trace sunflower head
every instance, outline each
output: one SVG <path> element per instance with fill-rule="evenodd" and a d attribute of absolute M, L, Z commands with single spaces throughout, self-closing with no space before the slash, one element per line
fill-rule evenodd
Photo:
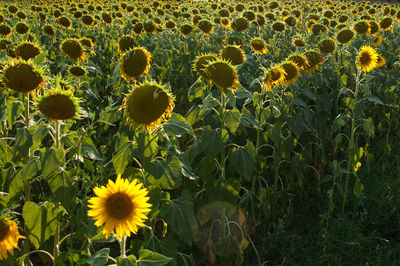
<path fill-rule="evenodd" d="M 242 39 L 243 38 L 241 38 L 237 36 L 230 36 L 225 39 L 225 45 L 236 45 L 240 46 L 241 49 L 245 48 L 244 47 L 244 43 Z"/>
<path fill-rule="evenodd" d="M 354 29 L 358 34 L 362 36 L 362 35 L 369 34 L 370 32 L 370 25 L 368 21 L 359 21 L 354 25 Z"/>
<path fill-rule="evenodd" d="M 233 89 L 238 87 L 239 83 L 236 68 L 227 61 L 222 59 L 218 59 L 213 61 L 212 61 L 206 66 L 204 70 L 208 79 L 219 88 L 220 88 L 222 92 L 227 89 L 231 89 L 233 92 Z"/>
<path fill-rule="evenodd" d="M 139 47 L 135 47 L 124 53 L 121 59 L 121 74 L 123 78 L 128 81 L 135 81 L 137 77 L 142 76 L 149 72 L 150 67 L 151 55 L 145 48 Z"/>
<path fill-rule="evenodd" d="M 134 24 L 133 29 L 134 34 L 139 35 L 144 31 L 144 26 L 142 22 L 138 22 Z"/>
<path fill-rule="evenodd" d="M 16 47 L 16 54 L 24 60 L 26 61 L 30 59 L 35 57 L 41 53 L 41 50 L 39 46 L 33 43 L 29 42 L 23 42 Z"/>
<path fill-rule="evenodd" d="M 12 31 L 11 27 L 7 26 L 9 25 L 2 24 L 1 26 L 0 24 L 0 36 L 3 37 L 9 37 L 11 35 Z"/>
<path fill-rule="evenodd" d="M 379 26 L 381 26 L 379 27 L 385 31 L 389 30 L 393 24 L 393 18 L 389 16 L 384 18 L 380 21 Z"/>
<path fill-rule="evenodd" d="M 0 260 L 7 259 L 7 253 L 10 253 L 12 256 L 14 248 L 18 248 L 18 240 L 25 237 L 19 234 L 17 225 L 14 221 L 7 219 L 1 219 L 0 222 Z"/>
<path fill-rule="evenodd" d="M 279 21 L 275 22 L 272 26 L 272 29 L 277 32 L 281 32 L 285 30 L 285 24 Z"/>
<path fill-rule="evenodd" d="M 375 47 L 380 45 L 381 44 L 383 39 L 382 40 L 382 36 L 376 36 L 373 40 L 372 42 Z"/>
<path fill-rule="evenodd" d="M 287 61 L 281 64 L 280 63 L 280 68 L 282 68 L 285 72 L 284 79 L 285 77 L 285 82 L 288 84 L 293 84 L 297 81 L 301 74 L 298 66 L 295 62 L 291 61 Z"/>
<path fill-rule="evenodd" d="M 125 113 L 128 123 L 132 126 L 140 126 L 144 129 L 150 132 L 158 128 L 162 122 L 170 117 L 174 107 L 173 96 L 168 93 L 164 86 L 154 83 L 145 82 L 136 86 L 125 100 Z"/>
<path fill-rule="evenodd" d="M 352 30 L 348 29 L 344 29 L 338 33 L 336 37 L 336 38 L 338 42 L 343 44 L 349 42 L 354 36 L 354 32 Z"/>
<path fill-rule="evenodd" d="M 298 67 L 304 70 L 305 69 L 309 66 L 308 61 L 307 63 L 307 59 L 304 55 L 298 54 L 294 54 L 290 56 L 289 55 L 288 61 L 291 61 L 295 63 Z"/>
<path fill-rule="evenodd" d="M 7 87 L 15 91 L 20 92 L 27 93 L 35 90 L 39 90 L 44 84 L 44 78 L 42 75 L 41 70 L 37 70 L 33 65 L 22 60 L 18 61 L 13 61 L 2 70 L 2 83 Z"/>
<path fill-rule="evenodd" d="M 28 32 L 29 30 L 29 26 L 28 26 L 24 23 L 22 22 L 20 22 L 16 24 L 15 29 L 18 34 L 24 34 Z"/>
<path fill-rule="evenodd" d="M 245 60 L 246 62 L 246 57 L 243 51 L 239 46 L 235 45 L 227 45 L 229 46 L 225 46 L 220 52 L 220 57 L 225 60 L 229 61 L 231 64 L 235 66 L 244 64 Z"/>
<path fill-rule="evenodd" d="M 43 28 L 43 33 L 53 38 L 55 37 L 55 31 L 52 25 L 45 25 Z"/>
<path fill-rule="evenodd" d="M 370 20 L 369 23 L 370 28 L 369 33 L 369 35 L 373 35 L 379 32 L 380 28 L 379 24 L 375 21 L 374 20 Z"/>
<path fill-rule="evenodd" d="M 385 65 L 386 61 L 385 59 L 382 55 L 378 53 L 377 65 L 376 68 L 378 68 L 384 65 Z"/>
<path fill-rule="evenodd" d="M 304 47 L 306 44 L 304 40 L 304 36 L 302 35 L 298 34 L 293 37 L 293 41 L 292 42 L 294 46 L 299 47 Z"/>
<path fill-rule="evenodd" d="M 184 24 L 179 28 L 181 29 L 179 29 L 182 34 L 186 37 L 193 31 L 193 26 L 189 24 Z"/>
<path fill-rule="evenodd" d="M 246 18 L 242 17 L 237 17 L 231 24 L 231 28 L 236 31 L 239 32 L 246 30 L 249 28 L 249 22 Z"/>
<path fill-rule="evenodd" d="M 375 49 L 369 46 L 362 46 L 359 53 L 358 58 L 358 67 L 365 72 L 368 72 L 372 70 L 377 67 L 378 55 L 378 54 Z"/>
<path fill-rule="evenodd" d="M 273 87 L 278 86 L 281 84 L 285 84 L 285 77 L 286 73 L 284 69 L 282 67 L 276 66 L 275 67 L 271 67 L 270 69 L 266 71 L 264 78 L 264 85 L 266 90 L 269 91 L 273 88 Z"/>
<path fill-rule="evenodd" d="M 94 188 L 95 197 L 90 198 L 88 201 L 90 210 L 88 210 L 88 216 L 92 217 L 95 221 L 95 225 L 98 227 L 104 226 L 102 230 L 106 237 L 107 238 L 115 231 L 117 238 L 122 239 L 125 233 L 130 238 L 131 233 L 136 234 L 139 226 L 145 226 L 144 223 L 148 218 L 146 214 L 151 210 L 150 208 L 152 205 L 148 203 L 149 197 L 147 197 L 148 191 L 146 188 L 142 188 L 142 184 L 138 183 L 136 178 L 133 182 L 130 182 L 126 179 L 122 179 L 119 174 L 115 182 L 108 180 L 108 185 Z"/>
<path fill-rule="evenodd" d="M 66 56 L 70 59 L 74 61 L 78 60 L 82 61 L 84 58 L 84 50 L 81 44 L 78 39 L 72 38 L 71 39 L 67 39 L 63 41 L 61 45 L 61 49 Z"/>
<path fill-rule="evenodd" d="M 73 92 L 70 90 L 62 90 L 60 85 L 55 87 L 57 89 L 48 91 L 38 99 L 36 105 L 40 112 L 45 116 L 52 120 L 65 120 L 77 118 L 79 117 L 80 110 L 79 105 L 79 99 L 73 96 Z"/>
<path fill-rule="evenodd" d="M 230 22 L 229 18 L 224 17 L 222 18 L 221 18 L 220 22 L 222 27 L 226 28 L 230 27 Z"/>
<path fill-rule="evenodd" d="M 307 60 L 308 65 L 305 69 L 306 72 L 311 75 L 313 71 L 319 68 L 319 67 L 324 61 L 325 60 L 323 56 L 317 52 L 315 51 L 308 51 L 304 53 L 304 54 Z"/>
<path fill-rule="evenodd" d="M 89 49 L 92 49 L 94 45 L 92 39 L 84 37 L 85 38 L 81 38 L 80 41 L 80 43 L 84 46 Z"/>
<path fill-rule="evenodd" d="M 312 34 L 317 35 L 321 34 L 322 33 L 326 33 L 328 30 L 326 26 L 322 24 L 318 23 L 316 23 L 312 25 L 311 30 Z"/>
<path fill-rule="evenodd" d="M 81 22 L 85 25 L 90 27 L 95 25 L 95 21 L 93 17 L 90 15 L 83 15 L 81 18 Z"/>
<path fill-rule="evenodd" d="M 70 28 L 72 24 L 71 23 L 70 19 L 67 17 L 63 16 L 64 17 L 60 17 L 58 20 L 58 24 L 65 28 Z"/>
<path fill-rule="evenodd" d="M 205 19 L 202 20 L 197 23 L 197 27 L 205 34 L 208 35 L 213 32 L 213 24 L 209 21 Z"/>
<path fill-rule="evenodd" d="M 133 37 L 129 35 L 125 35 L 118 39 L 117 46 L 118 44 L 118 50 L 119 54 L 122 54 L 133 48 L 138 46 L 137 42 L 136 41 Z"/>
<path fill-rule="evenodd" d="M 151 21 L 145 22 L 144 25 L 144 30 L 148 33 L 155 33 L 157 29 L 157 25 L 153 20 Z"/>
<path fill-rule="evenodd" d="M 266 54 L 268 51 L 267 46 L 265 42 L 262 38 L 253 38 L 250 42 L 250 47 L 252 51 L 256 54 Z"/>
<path fill-rule="evenodd" d="M 83 76 L 87 73 L 85 69 L 80 66 L 73 66 L 69 68 L 69 72 L 74 76 L 79 77 Z"/>
<path fill-rule="evenodd" d="M 205 71 L 205 68 L 209 63 L 210 62 L 217 59 L 217 55 L 213 54 L 203 54 L 201 55 L 196 57 L 194 61 L 193 68 L 202 78 L 206 79 L 208 78 Z"/>
<path fill-rule="evenodd" d="M 333 39 L 327 38 L 329 39 L 325 39 L 319 42 L 318 47 L 321 53 L 333 53 L 335 49 L 335 41 Z"/>

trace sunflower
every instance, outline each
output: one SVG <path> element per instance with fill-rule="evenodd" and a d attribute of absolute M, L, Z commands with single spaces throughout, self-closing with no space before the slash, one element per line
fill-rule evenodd
<path fill-rule="evenodd" d="M 69 68 L 69 72 L 73 75 L 77 77 L 80 77 L 86 74 L 86 70 L 83 68 L 79 66 L 73 66 Z"/>
<path fill-rule="evenodd" d="M 22 60 L 18 61 L 13 61 L 2 70 L 2 83 L 7 87 L 15 91 L 20 92 L 27 93 L 35 90 L 39 90 L 44 84 L 44 79 L 40 71 L 36 70 L 33 65 Z"/>
<path fill-rule="evenodd" d="M 319 41 L 318 48 L 322 53 L 333 53 L 335 49 L 335 41 L 329 38 L 327 39 L 325 39 L 320 42 Z"/>
<path fill-rule="evenodd" d="M 354 30 L 361 36 L 365 34 L 370 34 L 370 23 L 367 21 L 358 21 L 354 26 Z"/>
<path fill-rule="evenodd" d="M 378 52 L 378 57 L 377 64 L 376 68 L 378 68 L 384 65 L 385 65 L 386 61 L 384 57 L 380 54 Z"/>
<path fill-rule="evenodd" d="M 147 197 L 148 191 L 146 188 L 142 188 L 142 184 L 138 183 L 136 178 L 131 183 L 126 179 L 122 179 L 119 174 L 115 182 L 109 179 L 107 186 L 95 187 L 93 191 L 97 195 L 88 200 L 90 210 L 88 210 L 88 215 L 94 219 L 97 227 L 104 225 L 102 232 L 108 238 L 115 228 L 117 238 L 123 238 L 125 233 L 130 238 L 131 233 L 136 234 L 138 230 L 138 226 L 145 226 L 144 221 L 149 218 L 145 215 L 149 212 L 152 205 L 148 203 L 149 197 Z"/>
<path fill-rule="evenodd" d="M 304 70 L 305 69 L 309 66 L 309 65 L 305 56 L 298 54 L 292 54 L 288 59 L 288 61 L 292 61 L 300 68 Z"/>
<path fill-rule="evenodd" d="M 268 51 L 266 44 L 264 40 L 260 38 L 253 38 L 250 42 L 250 47 L 252 51 L 256 54 L 266 54 Z"/>
<path fill-rule="evenodd" d="M 300 47 L 304 47 L 306 44 L 304 40 L 304 36 L 303 36 L 299 34 L 297 34 L 297 35 L 293 37 L 293 41 L 292 42 L 293 46 Z"/>
<path fill-rule="evenodd" d="M 377 67 L 378 58 L 378 54 L 375 49 L 369 46 L 362 46 L 358 56 L 358 64 L 359 68 L 363 70 L 364 72 L 368 72 L 372 70 Z"/>
<path fill-rule="evenodd" d="M 267 70 L 266 74 L 265 72 L 264 84 L 267 91 L 270 91 L 273 87 L 278 86 L 280 85 L 278 84 L 285 84 L 285 75 L 287 74 L 283 68 L 279 67 L 272 67 L 271 69 Z"/>
<path fill-rule="evenodd" d="M 80 112 L 79 103 L 79 99 L 73 96 L 73 92 L 70 90 L 61 90 L 61 83 L 56 90 L 50 90 L 44 95 L 39 98 L 36 105 L 40 112 L 45 116 L 53 120 L 64 120 L 78 118 Z"/>
<path fill-rule="evenodd" d="M 230 36 L 225 39 L 225 45 L 236 45 L 240 46 L 241 50 L 242 49 L 244 48 L 244 44 L 243 40 L 239 37 L 234 36 Z"/>
<path fill-rule="evenodd" d="M 272 29 L 277 32 L 281 32 L 285 30 L 285 24 L 279 21 L 275 22 L 272 26 Z"/>
<path fill-rule="evenodd" d="M 153 21 L 148 21 L 144 23 L 144 28 L 145 32 L 153 34 L 156 32 L 157 28 L 158 25 Z"/>
<path fill-rule="evenodd" d="M 233 93 L 233 88 L 237 88 L 239 83 L 236 68 L 227 61 L 222 59 L 218 59 L 209 63 L 205 68 L 205 72 L 209 80 L 213 83 L 219 88 L 220 88 L 223 94 L 225 89 L 231 89 Z"/>
<path fill-rule="evenodd" d="M 227 45 L 229 46 L 225 46 L 220 52 L 220 57 L 225 60 L 230 61 L 232 65 L 236 66 L 237 65 L 242 65 L 246 61 L 246 57 L 244 52 L 243 51 L 239 46 L 235 45 Z"/>
<path fill-rule="evenodd" d="M 390 29 L 393 24 L 393 18 L 391 17 L 386 17 L 382 19 L 379 24 L 381 28 L 385 31 L 390 30 Z"/>
<path fill-rule="evenodd" d="M 41 50 L 39 46 L 30 42 L 24 42 L 17 46 L 16 51 L 17 55 L 22 58 L 22 59 L 27 61 L 28 60 L 35 57 L 40 54 L 41 54 Z"/>
<path fill-rule="evenodd" d="M 307 59 L 308 66 L 305 69 L 306 72 L 311 75 L 314 70 L 318 69 L 318 68 L 324 61 L 325 60 L 324 57 L 317 52 L 315 51 L 308 51 L 304 53 L 304 54 Z"/>
<path fill-rule="evenodd" d="M 59 23 L 62 27 L 67 28 L 71 28 L 72 23 L 71 23 L 70 19 L 64 16 L 62 18 L 61 16 L 58 20 L 58 25 Z"/>
<path fill-rule="evenodd" d="M 343 44 L 349 42 L 354 36 L 354 32 L 352 30 L 348 29 L 344 29 L 338 33 L 336 37 L 336 38 L 338 42 Z"/>
<path fill-rule="evenodd" d="M 9 252 L 12 256 L 14 248 L 18 248 L 18 240 L 22 238 L 23 240 L 25 237 L 19 234 L 17 225 L 14 221 L 5 219 L 4 219 L 0 221 L 0 260 L 6 259 L 7 257 L 7 252 Z"/>
<path fill-rule="evenodd" d="M 16 24 L 15 29 L 18 34 L 24 34 L 28 32 L 30 28 L 25 23 L 21 22 L 20 22 Z"/>
<path fill-rule="evenodd" d="M 119 54 L 122 54 L 133 48 L 138 46 L 137 42 L 136 41 L 133 37 L 129 35 L 125 35 L 118 39 L 117 43 L 118 47 L 118 50 Z"/>
<path fill-rule="evenodd" d="M 174 107 L 173 96 L 168 93 L 164 87 L 156 83 L 145 82 L 136 86 L 125 100 L 125 106 L 127 121 L 131 126 L 138 125 L 150 132 L 156 129 L 161 125 L 162 121 L 167 119 L 171 116 L 172 110 Z"/>
<path fill-rule="evenodd" d="M 300 71 L 298 65 L 292 61 L 288 61 L 281 64 L 280 67 L 281 68 L 285 71 L 285 76 L 284 74 L 286 84 L 293 84 L 297 81 L 301 74 L 300 75 Z"/>
<path fill-rule="evenodd" d="M 231 28 L 236 31 L 240 32 L 248 29 L 249 27 L 249 21 L 245 18 L 241 17 L 237 17 L 231 24 Z"/>
<path fill-rule="evenodd" d="M 230 26 L 230 20 L 227 18 L 225 17 L 221 19 L 221 26 L 225 28 L 229 28 Z"/>
<path fill-rule="evenodd" d="M 206 65 L 210 64 L 208 63 L 217 59 L 217 55 L 213 54 L 203 54 L 201 55 L 196 57 L 194 61 L 193 68 L 202 78 L 208 79 L 208 77 L 206 74 L 205 69 Z"/>
<path fill-rule="evenodd" d="M 64 41 L 61 45 L 61 49 L 67 57 L 71 59 L 72 60 L 81 60 L 81 62 L 84 58 L 84 49 L 81 44 L 77 39 L 72 38 Z"/>
<path fill-rule="evenodd" d="M 380 36 L 376 36 L 373 40 L 372 42 L 375 47 L 381 44 L 382 42 L 382 37 Z"/>
<path fill-rule="evenodd" d="M 180 32 L 185 36 L 183 37 L 187 37 L 193 30 L 193 26 L 192 26 L 189 24 L 184 24 L 180 27 L 179 31 L 180 29 Z"/>
<path fill-rule="evenodd" d="M 47 35 L 53 38 L 55 37 L 55 33 L 54 29 L 52 25 L 45 25 L 43 28 L 43 32 Z"/>
<path fill-rule="evenodd" d="M 3 24 L 1 25 L 0 26 L 0 37 L 9 37 L 11 35 L 12 31 L 12 29 L 8 26 L 4 24 Z"/>
<path fill-rule="evenodd" d="M 135 47 L 124 53 L 121 59 L 121 73 L 123 77 L 128 81 L 130 80 L 135 81 L 137 77 L 142 76 L 149 72 L 150 67 L 151 55 L 145 48 L 139 47 Z"/>
<path fill-rule="evenodd" d="M 199 21 L 197 25 L 197 26 L 203 33 L 207 35 L 213 32 L 213 26 L 211 22 L 207 20 L 204 19 L 204 20 Z"/>

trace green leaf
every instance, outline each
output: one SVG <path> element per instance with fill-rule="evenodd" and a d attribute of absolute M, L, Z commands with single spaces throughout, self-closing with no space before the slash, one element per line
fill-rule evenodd
<path fill-rule="evenodd" d="M 8 103 L 9 104 L 7 110 L 7 122 L 9 126 L 10 129 L 12 129 L 12 126 L 15 121 L 17 117 L 19 117 L 24 110 L 24 106 L 22 102 L 20 100 L 16 99 L 14 99 L 14 101 L 10 96 L 9 100 L 13 100 L 13 101 Z"/>
<path fill-rule="evenodd" d="M 168 122 L 163 125 L 164 130 L 171 133 L 171 135 L 175 135 L 179 137 L 185 133 L 187 133 L 191 135 L 195 135 L 193 128 L 186 122 L 185 118 L 178 114 L 174 113 L 173 113 L 171 117 L 168 121 Z"/>
<path fill-rule="evenodd" d="M 378 104 L 384 104 L 380 99 L 375 96 L 371 94 L 371 95 L 368 96 L 367 99 L 372 102 Z"/>
<path fill-rule="evenodd" d="M 362 125 L 364 130 L 369 137 L 373 137 L 375 133 L 375 129 L 373 121 L 371 117 L 370 118 L 363 120 L 363 121 Z"/>
<path fill-rule="evenodd" d="M 244 178 L 248 181 L 250 181 L 256 165 L 256 153 L 255 148 L 252 142 L 248 142 L 244 147 L 237 147 L 233 148 L 233 149 L 229 156 L 229 161 L 231 165 L 240 176 Z"/>
<path fill-rule="evenodd" d="M 231 110 L 227 110 L 224 114 L 224 123 L 229 129 L 231 133 L 235 133 L 240 123 L 240 111 L 236 108 L 235 108 Z"/>
<path fill-rule="evenodd" d="M 224 148 L 224 144 L 223 140 L 221 136 L 221 129 L 212 130 L 210 127 L 206 127 L 203 132 L 200 139 L 201 141 L 200 145 L 202 150 L 205 152 L 206 156 L 213 158 L 219 154 Z"/>
<path fill-rule="evenodd" d="M 22 179 L 24 180 L 28 180 L 35 176 L 38 172 L 40 168 L 40 158 L 36 156 L 31 156 L 26 163 L 22 171 Z M 25 181 L 28 182 L 30 181 Z"/>
<path fill-rule="evenodd" d="M 15 147 L 17 150 L 23 157 L 27 157 L 28 155 L 29 148 L 33 145 L 32 136 L 28 129 L 25 127 L 22 128 L 18 129 L 15 139 Z"/>
<path fill-rule="evenodd" d="M 139 249 L 139 257 L 138 262 L 137 260 L 139 266 L 161 266 L 167 264 L 170 260 L 171 262 L 172 258 L 167 257 L 161 254 L 145 249 L 141 249 L 140 251 Z"/>
<path fill-rule="evenodd" d="M 64 165 L 64 153 L 63 149 L 56 149 L 52 147 L 50 148 L 44 148 L 42 154 L 44 153 L 41 164 L 42 166 L 42 176 L 45 178 L 52 174 L 54 174 L 54 172 L 59 172 L 60 168 Z"/>
<path fill-rule="evenodd" d="M 104 248 L 98 251 L 89 258 L 86 262 L 88 264 L 90 264 L 94 266 L 102 266 L 107 264 L 110 250 L 109 248 Z"/>
<path fill-rule="evenodd" d="M 113 156 L 112 160 L 115 170 L 117 174 L 123 174 L 127 165 L 131 162 L 133 153 L 133 147 L 132 143 L 128 142 Z"/>
<path fill-rule="evenodd" d="M 57 225 L 62 215 L 66 212 L 62 206 L 56 207 L 52 202 L 46 202 L 41 205 L 36 205 L 34 202 L 26 201 L 23 207 L 22 215 L 29 232 L 28 236 L 31 242 L 35 247 L 37 249 L 39 249 L 40 245 L 53 236 Z"/>
<path fill-rule="evenodd" d="M 175 155 L 167 161 L 157 160 L 151 163 L 146 171 L 151 175 L 148 180 L 151 184 L 159 186 L 163 189 L 174 189 L 180 187 L 181 183 L 182 176 L 181 169 L 181 164 L 179 160 Z"/>
<path fill-rule="evenodd" d="M 134 255 L 131 255 L 125 258 L 118 258 L 117 262 L 117 266 L 135 266 L 137 265 L 136 258 Z"/>
<path fill-rule="evenodd" d="M 161 206 L 160 211 L 160 216 L 164 218 L 172 232 L 178 234 L 185 243 L 190 246 L 194 240 L 197 224 L 195 217 L 194 210 L 194 206 L 193 202 L 184 198 L 177 199 L 171 200 Z"/>
<path fill-rule="evenodd" d="M 158 143 L 157 145 L 158 138 L 156 134 L 140 134 L 139 132 L 139 136 L 136 139 L 137 143 L 137 147 L 134 150 L 134 154 L 144 163 L 149 162 L 156 157 L 156 156 L 158 152 Z"/>
<path fill-rule="evenodd" d="M 344 73 L 341 77 L 341 81 L 342 85 L 346 86 L 347 84 L 347 80 L 348 76 L 345 74 Z"/>

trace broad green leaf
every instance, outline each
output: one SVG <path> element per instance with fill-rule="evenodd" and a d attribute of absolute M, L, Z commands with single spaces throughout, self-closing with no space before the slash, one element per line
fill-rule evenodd
<path fill-rule="evenodd" d="M 137 261 L 139 266 L 162 266 L 166 264 L 173 259 L 160 254 L 146 249 L 142 249 L 140 250 L 139 251 L 139 258 Z"/>
<path fill-rule="evenodd" d="M 194 240 L 197 225 L 194 212 L 194 206 L 193 202 L 184 198 L 180 198 L 172 200 L 168 201 L 168 203 L 164 203 L 160 209 L 160 215 L 164 218 L 172 232 L 178 234 L 181 238 L 187 245 L 191 245 Z"/>
<path fill-rule="evenodd" d="M 13 102 L 7 103 L 9 104 L 7 110 L 7 120 L 9 128 L 12 129 L 13 124 L 15 121 L 21 114 L 24 110 L 24 106 L 22 102 L 20 100 L 16 99 L 14 99 Z M 10 99 L 8 100 L 11 100 L 11 96 Z"/>
<path fill-rule="evenodd" d="M 178 114 L 174 113 L 173 113 L 171 118 L 163 125 L 164 130 L 171 133 L 179 137 L 185 133 L 189 133 L 191 135 L 195 135 L 193 128 L 186 122 L 185 118 Z"/>
<path fill-rule="evenodd" d="M 102 266 L 107 264 L 108 260 L 109 252 L 110 252 L 110 248 L 104 248 L 98 251 L 89 258 L 86 262 L 88 264 L 90 264 L 94 266 Z"/>
<path fill-rule="evenodd" d="M 174 189 L 180 187 L 181 183 L 182 176 L 181 169 L 181 164 L 178 158 L 174 156 L 167 161 L 157 160 L 151 163 L 146 171 L 151 175 L 148 179 L 148 182 L 154 185 L 159 186 L 163 189 Z"/>
<path fill-rule="evenodd" d="M 202 149 L 208 157 L 213 158 L 219 154 L 224 148 L 224 143 L 221 134 L 221 129 L 212 130 L 209 126 L 203 130 L 200 140 L 201 138 L 201 147 Z"/>
<path fill-rule="evenodd" d="M 24 205 L 22 213 L 24 220 L 29 232 L 28 236 L 31 242 L 35 247 L 37 249 L 39 249 L 40 245 L 53 236 L 57 225 L 62 218 L 61 217 L 65 211 L 63 206 L 55 207 L 54 203 L 46 202 L 40 205 L 36 205 L 34 202 L 27 201 Z"/>
<path fill-rule="evenodd" d="M 50 148 L 44 148 L 42 154 L 44 154 L 42 158 L 41 164 L 42 166 L 42 176 L 45 178 L 52 174 L 54 174 L 54 172 L 59 172 L 60 168 L 63 167 L 64 163 L 64 153 L 63 149 L 56 149 L 52 147 Z"/>
<path fill-rule="evenodd" d="M 117 266 L 136 266 L 137 264 L 136 257 L 134 255 L 130 255 L 125 258 L 118 258 L 117 262 Z"/>
<path fill-rule="evenodd" d="M 143 163 L 149 162 L 156 157 L 156 156 L 158 152 L 158 143 L 157 145 L 158 138 L 156 134 L 143 134 L 139 133 L 139 135 L 136 139 L 137 145 L 134 150 L 134 155 L 138 157 Z"/>
<path fill-rule="evenodd" d="M 133 148 L 133 147 L 132 143 L 128 142 L 113 156 L 112 160 L 115 170 L 117 174 L 122 174 L 129 163 L 132 162 Z"/>
<path fill-rule="evenodd" d="M 30 182 L 26 180 L 28 180 L 35 176 L 38 172 L 40 168 L 40 158 L 36 156 L 31 156 L 26 163 L 22 171 L 22 179 L 26 181 L 24 182 Z"/>
<path fill-rule="evenodd" d="M 235 133 L 240 123 L 240 111 L 236 108 L 235 108 L 231 110 L 226 110 L 224 114 L 224 123 L 229 129 L 231 133 Z"/>
<path fill-rule="evenodd" d="M 18 129 L 16 134 L 15 141 L 15 147 L 20 154 L 24 157 L 27 157 L 28 155 L 29 148 L 33 145 L 32 136 L 28 129 L 25 127 L 22 128 Z"/>
<path fill-rule="evenodd" d="M 251 178 L 256 166 L 256 153 L 255 148 L 252 142 L 248 142 L 244 147 L 234 147 L 228 158 L 231 165 L 239 175 L 249 181 L 251 180 Z"/>

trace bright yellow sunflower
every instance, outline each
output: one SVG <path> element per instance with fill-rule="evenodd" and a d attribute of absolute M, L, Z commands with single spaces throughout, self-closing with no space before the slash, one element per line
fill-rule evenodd
<path fill-rule="evenodd" d="M 138 230 L 138 226 L 145 226 L 144 221 L 148 218 L 146 214 L 150 211 L 151 204 L 147 202 L 150 199 L 147 197 L 148 191 L 146 188 L 142 188 L 142 184 L 137 183 L 137 179 L 130 182 L 126 179 L 122 179 L 120 174 L 115 181 L 109 180 L 107 186 L 95 187 L 93 191 L 97 195 L 88 200 L 90 210 L 88 210 L 88 216 L 93 217 L 96 226 L 100 227 L 104 225 L 102 231 L 105 235 L 107 239 L 115 229 L 117 238 L 123 238 L 125 233 L 130 238 L 131 233 L 136 234 Z"/>
<path fill-rule="evenodd" d="M 284 85 L 286 81 L 285 79 L 285 75 L 287 75 L 287 74 L 283 68 L 279 67 L 273 67 L 266 72 L 264 80 L 264 84 L 267 91 L 268 91 L 272 90 L 273 87 L 278 86 L 280 84 Z"/>
<path fill-rule="evenodd" d="M 368 72 L 372 70 L 377 67 L 378 55 L 378 54 L 375 49 L 369 46 L 362 46 L 358 56 L 358 64 L 359 68 L 363 70 L 364 72 Z"/>
<path fill-rule="evenodd" d="M 0 221 L 0 260 L 6 259 L 7 257 L 7 252 L 9 252 L 12 256 L 13 254 L 13 249 L 18 247 L 18 240 L 21 238 L 25 238 L 25 237 L 19 234 L 17 224 L 13 221 L 4 219 Z"/>
<path fill-rule="evenodd" d="M 380 54 L 378 54 L 378 57 L 377 64 L 376 68 L 378 68 L 384 65 L 385 65 L 386 61 L 386 59 Z"/>

